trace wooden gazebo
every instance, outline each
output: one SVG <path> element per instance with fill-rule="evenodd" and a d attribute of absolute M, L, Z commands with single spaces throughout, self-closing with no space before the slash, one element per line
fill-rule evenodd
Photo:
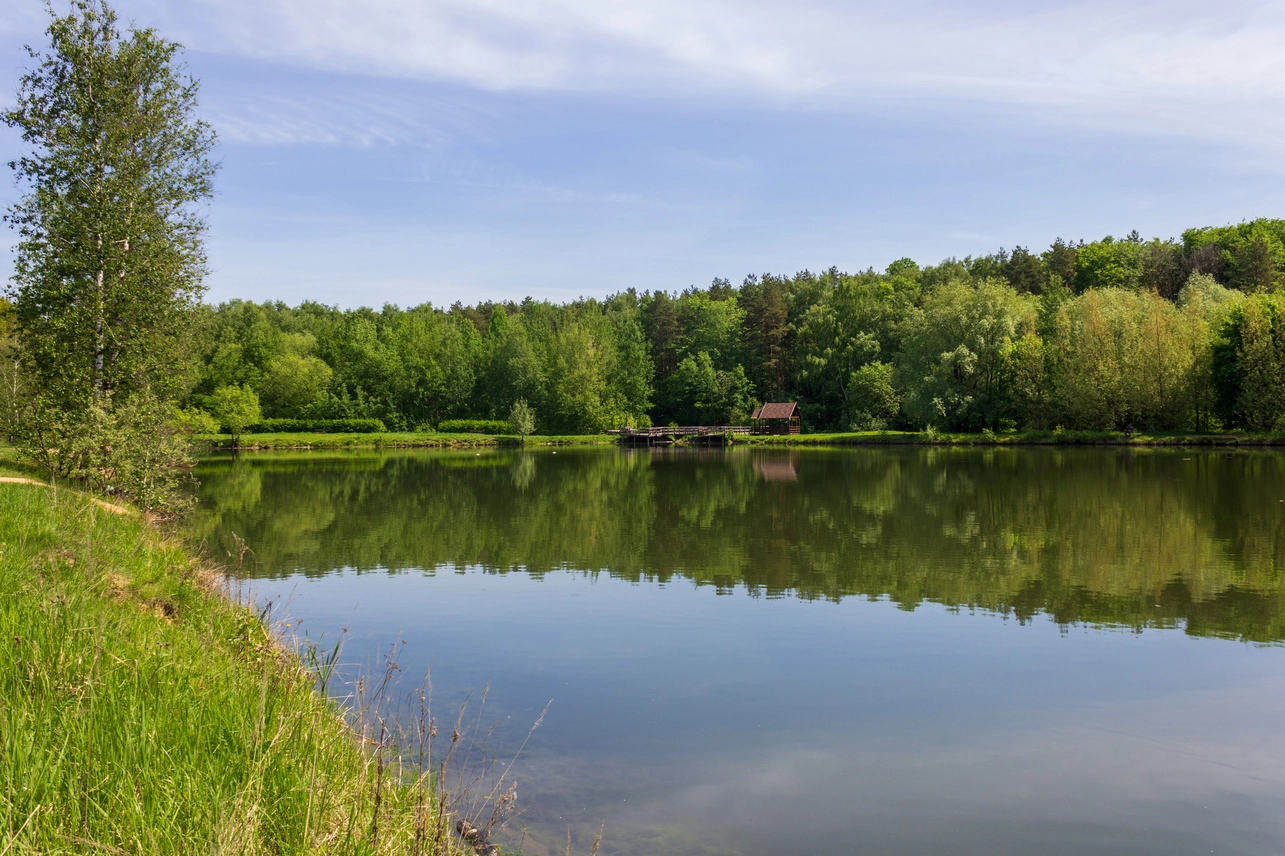
<path fill-rule="evenodd" d="M 752 434 L 799 434 L 801 430 L 801 421 L 797 402 L 787 402 L 785 403 L 768 403 L 753 412 L 751 418 Z"/>

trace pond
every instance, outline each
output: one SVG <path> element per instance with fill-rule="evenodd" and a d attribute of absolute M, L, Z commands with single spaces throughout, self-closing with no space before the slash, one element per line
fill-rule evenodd
<path fill-rule="evenodd" d="M 435 714 L 447 721 L 471 691 L 470 715 L 501 762 L 526 742 L 513 767 L 521 810 L 501 838 L 532 853 L 586 852 L 605 823 L 603 854 L 657 854 L 1272 854 L 1285 851 L 1285 455 L 1270 452 L 1097 449 L 978 449 L 634 450 L 558 448 L 527 451 L 283 453 L 205 459 L 197 469 L 202 510 L 194 535 L 220 556 L 238 535 L 251 550 L 242 569 L 255 593 L 311 639 L 343 639 L 347 681 L 395 649 L 404 683 L 431 671 Z"/>

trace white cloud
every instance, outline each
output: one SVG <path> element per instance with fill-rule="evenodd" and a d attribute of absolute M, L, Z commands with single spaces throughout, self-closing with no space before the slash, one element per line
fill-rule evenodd
<path fill-rule="evenodd" d="M 902 92 L 1026 99 L 1083 99 L 1133 93 L 1198 89 L 1281 96 L 1285 91 L 1285 53 L 1278 49 L 1285 31 L 1285 3 L 1232 0 L 1218 4 L 1188 2 L 970 3 L 913 2 L 892 4 L 651 0 L 617 4 L 600 0 L 535 0 L 518 4 L 501 0 L 218 0 L 188 0 L 180 5 L 153 0 L 133 0 L 148 19 L 164 17 L 195 47 L 276 60 L 391 75 L 450 79 L 490 89 L 527 88 L 573 90 L 629 89 L 652 91 L 697 86 L 778 94 Z"/>
<path fill-rule="evenodd" d="M 655 96 L 741 98 L 806 109 L 850 110 L 874 100 L 908 100 L 919 105 L 938 99 L 1018 110 L 1041 122 L 1089 124 L 1102 129 L 1229 140 L 1277 152 L 1285 126 L 1285 2 L 1171 0 L 1054 2 L 906 0 L 900 3 L 734 0 L 615 2 L 598 0 L 256 0 L 118 0 L 123 17 L 154 25 L 194 49 L 312 68 L 410 79 L 450 81 L 484 89 L 646 94 Z M 3 14 L 0 29 L 28 28 L 31 15 Z M 328 130 L 296 127 L 289 133 L 327 137 Z"/>
<path fill-rule="evenodd" d="M 995 0 L 967 3 L 929 2 L 869 3 L 655 0 L 619 3 L 596 0 L 364 0 L 187 0 L 181 4 L 154 0 L 131 0 L 121 8 L 181 39 L 192 48 L 314 68 L 414 79 L 445 80 L 491 90 L 531 90 L 745 98 L 807 109 L 848 110 L 875 99 L 965 101 L 1020 110 L 1041 121 L 1084 123 L 1109 130 L 1227 139 L 1277 151 L 1285 134 L 1285 2 L 1062 2 L 1033 4 Z"/>

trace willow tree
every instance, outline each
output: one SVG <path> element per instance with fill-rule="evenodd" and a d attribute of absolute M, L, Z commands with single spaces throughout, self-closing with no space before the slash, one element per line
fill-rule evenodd
<path fill-rule="evenodd" d="M 198 85 L 177 62 L 180 47 L 143 28 L 120 32 L 114 12 L 102 0 L 73 0 L 65 17 L 52 13 L 45 50 L 27 49 L 35 65 L 21 78 L 15 107 L 4 114 L 5 123 L 19 130 L 27 150 L 11 166 L 25 192 L 5 217 L 18 234 L 11 294 L 16 310 L 22 361 L 32 405 L 27 421 L 28 439 L 54 473 L 108 481 L 123 462 L 101 459 L 107 452 L 119 456 L 154 441 L 165 402 L 181 390 L 186 378 L 185 339 L 202 292 L 205 269 L 202 206 L 211 194 L 213 132 L 195 115 Z M 115 443 L 89 436 L 106 430 Z M 147 435 L 129 439 L 133 427 Z"/>

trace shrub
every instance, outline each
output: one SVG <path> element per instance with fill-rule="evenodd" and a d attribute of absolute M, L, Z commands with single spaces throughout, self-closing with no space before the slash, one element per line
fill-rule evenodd
<path fill-rule="evenodd" d="M 72 413 L 30 408 L 22 425 L 28 433 L 23 454 L 48 471 L 51 477 L 70 479 L 93 491 L 127 498 L 146 511 L 165 508 L 175 512 L 187 504 L 182 484 L 191 465 L 186 436 L 180 433 L 171 409 L 146 390 L 116 402 L 110 392 L 81 412 Z"/>
<path fill-rule="evenodd" d="M 208 406 L 212 414 L 226 433 L 230 434 L 235 442 L 239 441 L 239 437 L 248 427 L 261 420 L 261 411 L 258 396 L 248 385 L 229 385 L 218 388 L 209 398 Z"/>
<path fill-rule="evenodd" d="M 381 433 L 387 430 L 384 424 L 380 419 L 366 418 L 340 419 L 301 419 L 275 418 L 262 420 L 252 425 L 246 430 L 250 433 Z"/>
<path fill-rule="evenodd" d="M 507 435 L 512 433 L 512 425 L 506 420 L 458 419 L 444 420 L 438 424 L 437 431 L 445 433 L 470 433 L 500 435 Z"/>
<path fill-rule="evenodd" d="M 206 411 L 196 408 L 175 408 L 173 418 L 174 427 L 177 433 L 191 435 L 211 435 L 219 433 L 220 426 L 218 420 Z"/>
<path fill-rule="evenodd" d="M 525 399 L 519 399 L 513 406 L 510 414 L 509 425 L 511 431 L 524 439 L 535 431 L 535 411 L 530 407 Z"/>

